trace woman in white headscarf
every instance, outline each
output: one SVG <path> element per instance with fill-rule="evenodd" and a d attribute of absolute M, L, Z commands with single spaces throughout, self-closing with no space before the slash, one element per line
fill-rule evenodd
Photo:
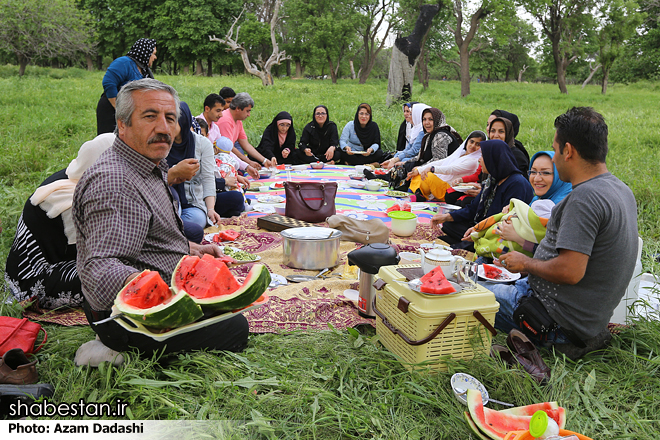
<path fill-rule="evenodd" d="M 109 133 L 98 136 L 94 139 L 83 144 L 76 157 L 67 168 L 52 175 L 45 180 L 26 203 L 16 229 L 16 235 L 7 259 L 5 271 L 5 280 L 15 298 L 19 300 L 37 299 L 40 307 L 49 309 L 81 306 L 83 299 L 81 285 L 76 268 L 76 234 L 71 213 L 72 200 L 76 184 L 82 175 L 115 140 L 115 134 Z"/>
<path fill-rule="evenodd" d="M 398 163 L 404 163 L 411 159 L 415 158 L 419 153 L 424 132 L 422 124 L 422 113 L 431 106 L 421 103 L 414 103 L 412 107 L 412 126 L 409 137 L 409 140 L 404 150 L 397 152 L 394 157 L 382 163 L 381 166 L 386 169 L 390 169 Z"/>

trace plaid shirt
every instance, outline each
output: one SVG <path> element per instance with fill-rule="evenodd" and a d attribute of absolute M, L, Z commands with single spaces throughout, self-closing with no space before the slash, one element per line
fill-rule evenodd
<path fill-rule="evenodd" d="M 94 310 L 110 310 L 117 294 L 122 288 L 127 277 L 135 272 L 145 270 L 157 270 L 167 283 L 180 259 L 189 253 L 189 244 L 183 233 L 183 224 L 176 212 L 174 202 L 167 184 L 167 164 L 164 159 L 157 165 L 135 151 L 117 137 L 113 145 L 101 155 L 95 164 L 86 171 L 76 186 L 72 209 L 77 235 L 77 269 L 81 279 L 83 294 Z"/>

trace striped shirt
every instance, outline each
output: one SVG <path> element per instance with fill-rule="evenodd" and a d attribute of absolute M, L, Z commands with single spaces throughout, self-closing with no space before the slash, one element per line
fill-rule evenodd
<path fill-rule="evenodd" d="M 76 186 L 72 208 L 77 235 L 77 269 L 81 280 L 83 294 L 95 311 L 110 310 L 115 298 L 129 275 L 142 270 L 157 270 L 167 283 L 179 260 L 189 253 L 189 244 L 183 233 L 183 224 L 177 213 L 167 182 L 167 164 L 164 159 L 157 165 L 128 146 L 118 136 L 113 145 L 101 155 L 95 164 L 86 171 Z"/>

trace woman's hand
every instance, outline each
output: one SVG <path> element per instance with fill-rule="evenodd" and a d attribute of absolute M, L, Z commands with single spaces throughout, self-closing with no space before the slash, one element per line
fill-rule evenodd
<path fill-rule="evenodd" d="M 336 147 L 334 146 L 330 146 L 327 150 L 325 154 L 326 161 L 327 160 L 332 160 L 334 156 L 334 154 Z M 310 154 L 308 155 L 311 155 L 311 151 L 310 149 Z"/>
<path fill-rule="evenodd" d="M 456 186 L 464 182 L 463 181 L 463 180 L 460 176 L 459 178 L 455 179 L 451 182 L 451 186 Z"/>
<path fill-rule="evenodd" d="M 236 178 L 238 181 L 238 183 L 242 184 L 247 187 L 251 186 L 249 181 L 246 177 L 238 175 Z"/>
<path fill-rule="evenodd" d="M 207 215 L 213 224 L 216 224 L 221 220 L 221 216 L 220 215 L 216 213 L 214 209 L 208 209 Z"/>
<path fill-rule="evenodd" d="M 506 205 L 502 210 L 502 213 L 506 214 L 509 213 L 510 207 L 510 205 Z"/>
<path fill-rule="evenodd" d="M 245 172 L 253 178 L 253 179 L 258 180 L 259 178 L 259 172 L 255 168 L 250 165 L 246 168 Z"/>
<path fill-rule="evenodd" d="M 289 155 L 290 153 L 290 149 L 286 148 L 283 150 L 282 151 L 282 157 L 286 159 Z"/>
<path fill-rule="evenodd" d="M 168 174 L 168 184 L 173 185 L 181 183 L 187 181 L 191 180 L 192 178 L 200 168 L 199 161 L 193 158 L 189 158 L 181 161 L 169 169 Z"/>
<path fill-rule="evenodd" d="M 398 158 L 393 158 L 383 162 L 381 165 L 381 167 L 387 170 L 388 170 L 394 167 L 397 162 L 398 164 L 399 160 Z"/>
<path fill-rule="evenodd" d="M 266 159 L 264 162 L 264 166 L 267 168 L 275 168 L 277 165 L 277 161 L 275 157 L 270 158 L 272 159 Z M 286 157 L 285 155 L 284 157 Z"/>
<path fill-rule="evenodd" d="M 473 232 L 477 232 L 476 231 L 474 227 L 470 227 L 464 234 L 464 235 L 461 240 L 464 241 L 474 241 L 471 235 Z"/>
<path fill-rule="evenodd" d="M 474 197 L 478 196 L 481 191 L 481 185 L 478 183 L 473 183 L 472 185 L 474 189 L 472 189 L 465 191 L 465 194 L 469 196 Z"/>
<path fill-rule="evenodd" d="M 345 151 L 348 155 L 354 155 L 350 146 L 346 146 Z"/>
<path fill-rule="evenodd" d="M 237 187 L 237 177 L 233 175 L 229 174 L 225 176 L 225 187 L 228 188 L 233 189 Z"/>
<path fill-rule="evenodd" d="M 310 148 L 305 148 L 304 151 L 305 155 L 309 157 L 313 156 L 312 155 L 312 152 Z"/>
<path fill-rule="evenodd" d="M 492 233 L 499 235 L 505 240 L 508 240 L 517 243 L 522 246 L 525 240 L 516 232 L 510 218 L 509 218 L 499 223 L 494 229 Z"/>
<path fill-rule="evenodd" d="M 454 221 L 450 214 L 437 214 L 432 217 L 431 222 L 432 226 L 435 227 L 445 222 L 450 222 Z"/>
<path fill-rule="evenodd" d="M 374 151 L 370 146 L 366 151 L 367 155 L 372 155 Z"/>
<path fill-rule="evenodd" d="M 415 168 L 407 174 L 406 180 L 410 180 L 415 177 L 419 175 L 420 175 L 420 173 L 417 167 Z"/>

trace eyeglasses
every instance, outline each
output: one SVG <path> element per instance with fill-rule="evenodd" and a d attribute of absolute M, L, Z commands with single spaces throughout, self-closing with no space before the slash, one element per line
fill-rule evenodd
<path fill-rule="evenodd" d="M 370 114 L 365 112 L 362 112 L 358 113 L 358 116 L 370 116 Z"/>
<path fill-rule="evenodd" d="M 547 177 L 552 176 L 555 174 L 553 172 L 543 171 L 539 171 L 529 170 L 528 172 L 528 176 L 533 177 L 535 177 L 536 175 L 540 175 L 543 177 Z"/>
<path fill-rule="evenodd" d="M 316 114 L 315 112 L 315 116 L 325 116 L 328 114 L 326 113 L 317 112 Z"/>

